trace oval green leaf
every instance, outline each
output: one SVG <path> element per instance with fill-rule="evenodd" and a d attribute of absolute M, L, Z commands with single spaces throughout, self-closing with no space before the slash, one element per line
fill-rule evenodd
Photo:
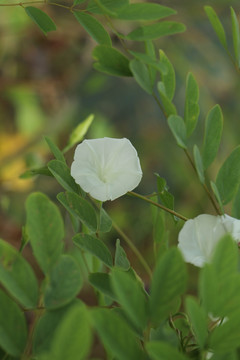
<path fill-rule="evenodd" d="M 199 96 L 199 90 L 198 85 L 192 73 L 188 73 L 186 81 L 186 90 L 185 101 L 184 116 L 184 120 L 186 125 L 187 137 L 191 135 L 195 128 L 197 124 L 199 113 L 200 111 L 198 102 Z"/>
<path fill-rule="evenodd" d="M 153 93 L 153 89 L 151 80 L 148 68 L 147 67 L 144 63 L 136 59 L 132 60 L 131 59 L 129 66 L 132 73 L 136 81 L 147 93 L 151 95 Z"/>
<path fill-rule="evenodd" d="M 185 124 L 183 120 L 180 116 L 176 115 L 171 115 L 168 119 L 168 124 L 171 131 L 177 142 L 178 146 L 184 149 L 187 149 L 186 142 L 186 128 Z"/>
<path fill-rule="evenodd" d="M 168 7 L 153 3 L 133 3 L 135 4 L 130 4 L 121 9 L 117 14 L 117 18 L 119 19 L 126 20 L 158 20 L 167 17 L 171 15 L 176 14 L 176 11 Z"/>
<path fill-rule="evenodd" d="M 67 165 L 61 161 L 57 160 L 51 160 L 48 164 L 48 168 L 52 174 L 61 186 L 66 190 L 72 192 L 79 193 L 79 187 L 71 176 L 70 171 Z"/>
<path fill-rule="evenodd" d="M 51 31 L 55 31 L 56 30 L 56 26 L 52 19 L 44 12 L 36 7 L 29 6 L 24 8 L 28 16 L 35 22 L 45 35 L 49 32 Z"/>

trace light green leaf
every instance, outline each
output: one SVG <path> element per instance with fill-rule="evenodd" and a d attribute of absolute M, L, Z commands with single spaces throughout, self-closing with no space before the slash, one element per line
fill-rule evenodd
<path fill-rule="evenodd" d="M 219 19 L 216 13 L 212 7 L 210 6 L 204 6 L 204 9 L 213 28 L 221 43 L 226 50 L 227 50 L 227 44 L 225 32 L 220 20 Z"/>
<path fill-rule="evenodd" d="M 105 233 L 110 231 L 112 227 L 112 221 L 110 217 L 105 210 L 101 207 L 100 212 L 100 218 L 99 231 L 101 232 L 105 232 Z"/>
<path fill-rule="evenodd" d="M 218 298 L 218 287 L 216 274 L 213 268 L 209 264 L 205 264 L 203 268 L 201 269 L 199 283 L 199 290 L 200 298 L 202 305 L 207 313 L 214 315 L 212 316 L 217 316 L 217 311 L 216 313 Z"/>
<path fill-rule="evenodd" d="M 57 160 L 58 160 L 66 164 L 66 163 L 63 153 L 61 151 L 56 145 L 49 137 L 45 136 L 44 138 L 47 143 L 49 147 L 49 148 Z"/>
<path fill-rule="evenodd" d="M 147 302 L 142 288 L 139 282 L 131 276 L 128 272 L 122 270 L 116 269 L 112 269 L 111 281 L 113 289 L 116 295 L 117 301 L 123 308 L 129 318 L 139 329 L 144 330 L 147 322 Z"/>
<path fill-rule="evenodd" d="M 188 296 L 186 299 L 186 309 L 192 325 L 193 331 L 200 349 L 204 349 L 205 347 L 208 336 L 208 326 L 207 315 L 205 311 L 197 302 L 194 297 Z"/>
<path fill-rule="evenodd" d="M 232 31 L 233 41 L 234 52 L 236 61 L 238 68 L 240 65 L 240 40 L 239 25 L 237 17 L 235 12 L 233 8 L 231 7 L 230 6 L 231 12 Z"/>
<path fill-rule="evenodd" d="M 56 29 L 56 26 L 54 22 L 52 20 L 46 13 L 36 7 L 28 6 L 24 8 L 27 14 L 39 27 L 46 36 L 48 32 L 57 30 Z"/>
<path fill-rule="evenodd" d="M 111 279 L 110 275 L 106 273 L 91 273 L 89 276 L 89 281 L 91 285 L 103 294 L 109 297 L 115 301 L 117 300 L 116 296 L 112 288 Z"/>
<path fill-rule="evenodd" d="M 125 321 L 121 317 L 117 315 L 112 311 L 108 309 L 101 309 L 100 308 L 92 310 L 92 320 L 100 338 L 105 346 L 110 349 L 112 354 L 119 360 L 131 360 L 135 359 L 142 360 L 146 358 L 137 341 L 134 334 L 130 328 Z"/>
<path fill-rule="evenodd" d="M 194 156 L 194 160 L 198 176 L 201 183 L 204 184 L 205 182 L 205 180 L 204 171 L 202 158 L 198 147 L 197 145 L 194 145 L 193 152 Z"/>
<path fill-rule="evenodd" d="M 240 186 L 239 186 L 238 190 L 234 198 L 232 210 L 232 216 L 237 219 L 240 219 Z"/>
<path fill-rule="evenodd" d="M 80 268 L 78 264 L 74 258 L 67 254 L 61 256 L 56 264 L 52 268 L 49 274 L 44 290 L 44 304 L 47 309 L 56 309 L 64 306 L 71 302 L 76 296 L 79 292 L 82 286 L 82 278 Z"/>
<path fill-rule="evenodd" d="M 27 220 L 27 230 L 34 255 L 44 273 L 47 273 L 53 265 L 59 258 L 62 252 L 63 247 L 64 227 L 63 221 L 59 210 L 54 203 L 52 203 L 46 195 L 39 193 L 32 193 L 28 198 L 26 202 Z"/>
<path fill-rule="evenodd" d="M 38 301 L 38 283 L 35 275 L 30 265 L 29 264 L 18 251 L 6 242 L 0 239 L 0 282 L 13 297 L 18 301 L 26 308 L 36 308 Z"/>
<path fill-rule="evenodd" d="M 129 5 L 129 0 L 101 0 L 101 5 L 103 6 L 102 8 L 98 5 L 97 5 L 95 0 L 90 0 L 88 5 L 87 10 L 93 13 L 98 14 L 103 14 L 105 13 L 104 8 L 113 13 L 118 11 L 122 8 Z"/>
<path fill-rule="evenodd" d="M 183 120 L 180 116 L 175 115 L 171 115 L 168 119 L 168 124 L 171 131 L 177 142 L 178 146 L 184 149 L 187 149 L 186 142 L 186 128 L 185 124 Z"/>
<path fill-rule="evenodd" d="M 178 33 L 184 32 L 186 28 L 185 29 L 185 25 L 176 22 L 164 21 L 165 22 L 160 22 L 149 25 L 138 27 L 138 28 L 134 30 L 126 36 L 124 37 L 128 40 L 139 41 L 152 40 L 157 39 L 162 36 L 172 35 Z"/>
<path fill-rule="evenodd" d="M 128 259 L 125 251 L 121 245 L 120 246 L 120 241 L 118 238 L 116 242 L 115 260 L 115 267 L 117 267 L 121 269 L 126 271 L 129 270 L 130 266 L 130 263 Z"/>
<path fill-rule="evenodd" d="M 146 65 L 140 61 L 139 61 L 135 59 L 133 60 L 131 60 L 129 65 L 130 67 L 130 69 L 136 81 L 148 94 L 152 94 L 153 93 L 153 89 L 151 80 L 150 76 L 149 71 Z"/>
<path fill-rule="evenodd" d="M 149 355 L 152 360 L 179 360 L 186 360 L 188 359 L 183 353 L 179 352 L 176 348 L 165 342 L 161 341 L 152 341 L 147 343 L 146 344 L 146 348 Z"/>
<path fill-rule="evenodd" d="M 97 228 L 97 218 L 95 210 L 91 204 L 80 196 L 75 193 L 69 192 L 65 192 L 67 193 L 58 193 L 57 198 L 65 208 L 66 208 L 68 212 L 74 215 L 77 215 L 82 223 L 88 227 L 91 231 L 96 232 Z"/>
<path fill-rule="evenodd" d="M 109 35 L 102 25 L 97 19 L 90 15 L 86 13 L 78 11 L 73 11 L 75 17 L 88 33 L 95 41 L 101 45 L 106 45 L 111 46 L 111 39 Z"/>
<path fill-rule="evenodd" d="M 185 103 L 184 116 L 184 120 L 186 125 L 187 137 L 191 135 L 195 128 L 198 120 L 199 112 L 199 107 L 198 103 L 199 95 L 199 90 L 198 85 L 192 73 L 188 73 L 186 81 L 186 88 Z"/>
<path fill-rule="evenodd" d="M 130 4 L 121 9 L 117 14 L 117 18 L 125 20 L 158 20 L 169 16 L 173 14 L 176 14 L 176 11 L 168 7 L 153 3 L 133 3 L 135 4 Z"/>
<path fill-rule="evenodd" d="M 176 301 L 179 296 L 185 291 L 186 285 L 186 270 L 184 261 L 178 249 L 176 248 L 171 248 L 163 254 L 160 258 L 154 271 L 150 291 L 150 313 L 153 323 L 159 323 L 166 318 L 173 309 Z"/>
<path fill-rule="evenodd" d="M 167 68 L 167 71 L 162 73 L 161 77 L 162 83 L 163 81 L 165 91 L 165 95 L 170 99 L 168 100 L 172 100 L 175 92 L 175 71 L 173 66 L 170 61 L 162 49 L 159 52 L 160 60 L 162 65 Z"/>
<path fill-rule="evenodd" d="M 114 48 L 104 45 L 100 45 L 94 48 L 92 55 L 93 57 L 96 61 L 93 66 L 97 70 L 111 75 L 118 76 L 128 76 L 126 77 L 132 76 L 132 74 L 129 68 L 129 60 L 120 52 Z"/>
<path fill-rule="evenodd" d="M 73 241 L 75 245 L 79 247 L 83 250 L 89 252 L 95 256 L 99 259 L 107 266 L 111 268 L 113 265 L 112 257 L 110 252 L 106 245 L 101 241 L 101 240 L 89 235 L 85 234 L 78 234 L 73 237 Z"/>
<path fill-rule="evenodd" d="M 71 175 L 68 166 L 64 163 L 58 160 L 51 160 L 48 164 L 48 168 L 58 182 L 65 190 L 70 191 L 75 193 L 79 193 L 79 187 L 74 180 Z"/>
<path fill-rule="evenodd" d="M 236 193 L 240 182 L 240 146 L 236 147 L 225 161 L 219 171 L 217 175 L 216 184 L 222 201 L 224 205 L 231 201 Z"/>
<path fill-rule="evenodd" d="M 0 289 L 0 343 L 1 348 L 5 350 L 9 355 L 20 358 L 24 350 L 27 340 L 27 327 L 25 317 L 23 313 L 14 301 L 9 297 Z"/>
<path fill-rule="evenodd" d="M 152 59 L 158 63 L 160 63 L 157 59 L 155 50 L 155 46 L 153 42 L 154 41 L 149 40 L 147 41 L 145 41 L 145 52 L 148 57 Z M 152 85 L 153 86 L 154 86 L 156 78 L 157 71 L 153 66 L 149 65 L 149 73 Z"/>
<path fill-rule="evenodd" d="M 162 103 L 167 116 L 168 117 L 171 115 L 176 115 L 177 113 L 176 107 L 175 106 L 167 96 L 166 94 L 166 90 L 165 86 L 163 82 L 158 82 L 157 85 L 158 90 L 160 97 Z"/>
<path fill-rule="evenodd" d="M 207 169 L 208 167 L 216 157 L 217 153 L 219 147 L 222 134 L 223 124 L 223 117 L 221 109 L 219 105 L 215 105 L 208 113 L 206 118 L 205 125 L 205 132 L 204 136 L 203 145 L 202 156 L 204 169 Z"/>

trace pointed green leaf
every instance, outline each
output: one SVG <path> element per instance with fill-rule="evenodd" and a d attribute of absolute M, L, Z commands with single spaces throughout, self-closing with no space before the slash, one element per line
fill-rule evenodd
<path fill-rule="evenodd" d="M 217 153 L 220 143 L 222 134 L 223 124 L 223 117 L 221 109 L 219 105 L 215 105 L 208 113 L 206 118 L 205 125 L 205 131 L 203 143 L 202 157 L 203 161 L 204 169 L 207 169 L 208 167 L 216 157 Z"/>
<path fill-rule="evenodd" d="M 100 212 L 100 218 L 99 231 L 101 232 L 105 232 L 105 233 L 110 231 L 112 227 L 112 221 L 110 217 L 105 210 L 101 207 Z"/>
<path fill-rule="evenodd" d="M 63 153 L 61 151 L 56 145 L 49 137 L 45 136 L 44 138 L 47 143 L 49 148 L 57 160 L 58 160 L 66 164 L 66 163 Z"/>
<path fill-rule="evenodd" d="M 111 75 L 120 76 L 128 76 L 126 77 L 132 76 L 132 74 L 129 68 L 129 60 L 120 52 L 114 48 L 104 45 L 100 45 L 94 48 L 92 55 L 93 57 L 96 61 L 93 66 L 97 70 Z"/>
<path fill-rule="evenodd" d="M 47 309 L 56 309 L 64 306 L 72 301 L 76 297 L 80 290 L 82 286 L 82 278 L 80 268 L 78 264 L 74 258 L 67 254 L 61 256 L 56 264 L 52 268 L 49 274 L 46 285 L 44 291 L 44 304 Z"/>
<path fill-rule="evenodd" d="M 27 327 L 25 317 L 23 313 L 14 301 L 10 298 L 0 289 L 0 343 L 1 348 L 5 350 L 9 355 L 20 358 L 24 350 L 27 340 Z"/>
<path fill-rule="evenodd" d="M 86 13 L 77 11 L 73 11 L 74 15 L 78 21 L 84 28 L 95 41 L 101 45 L 106 45 L 111 46 L 111 39 L 109 35 L 102 25 L 97 19 L 90 15 Z"/>
<path fill-rule="evenodd" d="M 240 182 L 240 146 L 236 147 L 225 161 L 219 171 L 217 175 L 216 184 L 222 201 L 224 205 L 231 201 L 236 193 L 238 189 Z"/>
<path fill-rule="evenodd" d="M 48 164 L 48 168 L 55 178 L 59 183 L 65 190 L 77 193 L 79 193 L 79 187 L 71 176 L 70 171 L 67 165 L 61 161 L 57 160 L 51 160 Z"/>
<path fill-rule="evenodd" d="M 130 263 L 128 259 L 125 251 L 121 245 L 120 246 L 120 241 L 118 238 L 116 242 L 115 260 L 115 267 L 117 267 L 121 269 L 126 271 L 129 270 L 130 266 Z"/>
<path fill-rule="evenodd" d="M 237 17 L 235 12 L 233 8 L 231 7 L 230 6 L 231 12 L 232 31 L 233 41 L 233 43 L 235 58 L 238 68 L 240 65 L 240 40 L 239 25 Z"/>
<path fill-rule="evenodd" d="M 110 252 L 106 245 L 101 241 L 101 240 L 89 235 L 85 234 L 78 234 L 73 237 L 73 240 L 74 244 L 81 248 L 83 250 L 89 252 L 94 255 L 99 259 L 107 266 L 111 268 L 113 265 L 112 257 Z"/>
<path fill-rule="evenodd" d="M 43 166 L 45 167 L 35 168 L 37 169 L 31 169 L 26 171 L 22 174 L 18 178 L 25 179 L 31 178 L 37 175 L 43 175 L 52 177 L 53 176 L 49 170 L 47 166 Z"/>
<path fill-rule="evenodd" d="M 176 348 L 165 342 L 161 341 L 153 341 L 146 343 L 146 347 L 147 351 L 150 356 L 151 360 L 178 360 L 186 360 L 188 359 L 183 353 L 179 352 Z"/>
<path fill-rule="evenodd" d="M 193 331 L 200 349 L 204 349 L 205 347 L 208 336 L 208 326 L 207 315 L 203 308 L 199 305 L 195 299 L 189 295 L 186 299 L 186 309 L 192 325 Z"/>
<path fill-rule="evenodd" d="M 48 32 L 57 30 L 56 29 L 56 26 L 52 19 L 44 12 L 36 7 L 28 6 L 24 8 L 28 16 L 35 22 L 45 35 L 47 35 Z"/>
<path fill-rule="evenodd" d="M 97 228 L 97 218 L 95 210 L 91 204 L 80 196 L 75 193 L 69 192 L 65 192 L 67 193 L 58 193 L 57 198 L 62 204 L 71 214 L 76 215 L 77 215 L 82 223 L 88 227 L 91 231 L 96 232 Z"/>
<path fill-rule="evenodd" d="M 186 142 L 186 128 L 185 124 L 183 120 L 180 116 L 175 115 L 171 115 L 168 119 L 168 124 L 171 131 L 177 142 L 178 146 L 184 149 L 187 149 Z"/>
<path fill-rule="evenodd" d="M 26 202 L 27 218 L 27 230 L 34 255 L 44 273 L 48 272 L 52 266 L 59 258 L 62 252 L 63 247 L 64 227 L 62 218 L 58 208 L 57 208 L 55 204 L 50 201 L 47 196 L 41 193 L 32 193 L 28 198 Z"/>
<path fill-rule="evenodd" d="M 145 328 L 147 321 L 147 301 L 140 283 L 135 280 L 128 272 L 121 270 L 117 269 L 113 269 L 111 277 L 111 281 L 113 289 L 116 295 L 117 301 L 123 308 L 126 313 L 130 319 L 136 326 L 142 330 Z"/>
<path fill-rule="evenodd" d="M 198 147 L 197 145 L 194 145 L 193 152 L 194 156 L 194 160 L 198 176 L 201 183 L 204 184 L 205 182 L 205 180 L 204 171 L 202 158 Z"/>
<path fill-rule="evenodd" d="M 117 359 L 122 360 L 131 360 L 136 359 L 141 360 L 145 359 L 144 354 L 140 347 L 140 345 L 135 337 L 134 333 L 123 319 L 112 311 L 108 309 L 101 309 L 100 308 L 92 310 L 92 320 L 100 338 L 105 346 L 110 349 L 112 353 Z"/>
<path fill-rule="evenodd" d="M 166 90 L 165 86 L 163 82 L 158 82 L 157 85 L 158 90 L 160 97 L 162 103 L 167 116 L 168 117 L 171 115 L 176 115 L 177 113 L 176 107 L 175 106 L 167 96 L 166 94 Z"/>
<path fill-rule="evenodd" d="M 74 145 L 82 141 L 84 137 L 92 123 L 94 119 L 94 115 L 92 114 L 89 115 L 89 116 L 80 123 L 77 126 L 72 132 L 70 135 L 68 143 L 66 147 L 64 148 L 63 152 L 65 152 L 72 148 Z"/>
<path fill-rule="evenodd" d="M 226 50 L 227 50 L 227 43 L 226 38 L 225 31 L 216 13 L 212 7 L 210 6 L 204 6 L 204 9 L 213 28 L 221 43 Z"/>
<path fill-rule="evenodd" d="M 164 21 L 165 22 L 160 22 L 149 25 L 138 27 L 138 28 L 134 30 L 126 36 L 124 37 L 128 40 L 139 41 L 152 40 L 157 39 L 162 36 L 172 35 L 178 33 L 184 32 L 186 28 L 185 29 L 185 25 L 176 22 Z"/>
<path fill-rule="evenodd" d="M 10 294 L 26 308 L 36 308 L 38 301 L 38 283 L 35 275 L 30 265 L 29 264 L 18 251 L 6 242 L 0 239 L 0 280 L 1 284 L 5 287 Z"/>
<path fill-rule="evenodd" d="M 192 73 L 188 73 L 186 81 L 186 88 L 185 103 L 184 116 L 184 120 L 186 125 L 187 137 L 191 135 L 195 128 L 198 120 L 199 112 L 199 107 L 198 103 L 199 95 L 199 90 L 198 85 Z"/>
<path fill-rule="evenodd" d="M 91 285 L 103 294 L 107 296 L 116 301 L 116 296 L 112 288 L 111 279 L 110 275 L 106 273 L 91 273 L 89 276 L 89 281 Z"/>
<path fill-rule="evenodd" d="M 117 14 L 117 18 L 125 20 L 158 20 L 169 16 L 173 14 L 176 14 L 176 11 L 168 7 L 153 3 L 133 3 L 135 4 L 130 4 L 121 9 Z"/>
<path fill-rule="evenodd" d="M 165 93 L 165 95 L 170 99 L 168 100 L 172 100 L 175 92 L 175 71 L 173 66 L 170 61 L 162 49 L 161 51 L 160 49 L 159 53 L 161 64 L 165 66 L 167 69 L 167 71 L 161 75 L 161 79 L 164 85 Z"/>
<path fill-rule="evenodd" d="M 130 69 L 136 81 L 148 94 L 152 94 L 153 93 L 153 89 L 150 77 L 149 71 L 146 65 L 140 61 L 139 61 L 135 59 L 133 60 L 131 60 L 129 65 L 130 67 Z"/>

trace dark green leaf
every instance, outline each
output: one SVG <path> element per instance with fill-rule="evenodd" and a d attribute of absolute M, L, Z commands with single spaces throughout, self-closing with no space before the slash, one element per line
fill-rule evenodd
<path fill-rule="evenodd" d="M 232 29 L 233 42 L 235 58 L 238 68 L 240 65 L 240 40 L 239 25 L 237 17 L 235 12 L 233 8 L 231 7 L 230 6 L 231 11 L 231 15 Z"/>
<path fill-rule="evenodd" d="M 151 80 L 148 68 L 147 67 L 145 64 L 138 60 L 134 59 L 135 60 L 131 60 L 129 66 L 132 73 L 136 81 L 148 94 L 152 94 L 153 93 L 153 89 Z"/>
<path fill-rule="evenodd" d="M 193 152 L 194 156 L 194 160 L 198 176 L 201 183 L 204 184 L 205 182 L 205 180 L 204 171 L 202 158 L 198 147 L 196 146 L 198 145 L 194 145 Z"/>
<path fill-rule="evenodd" d="M 80 268 L 78 264 L 74 258 L 69 255 L 62 255 L 59 259 L 57 263 L 53 266 L 49 274 L 44 292 L 44 304 L 47 309 L 56 309 L 60 307 L 64 306 L 72 301 L 79 292 L 82 286 L 82 278 Z"/>
<path fill-rule="evenodd" d="M 171 63 L 166 55 L 163 51 L 164 50 L 160 50 L 159 52 L 161 64 L 168 69 L 167 70 L 167 71 L 162 73 L 161 78 L 162 81 L 164 85 L 165 93 L 169 100 L 172 100 L 175 92 L 175 71 Z"/>
<path fill-rule="evenodd" d="M 207 115 L 205 123 L 205 131 L 203 145 L 202 157 L 203 161 L 204 169 L 207 169 L 208 167 L 216 157 L 217 153 L 219 147 L 222 134 L 223 122 L 223 117 L 221 109 L 219 105 L 215 105 L 209 112 Z"/>
<path fill-rule="evenodd" d="M 47 143 L 49 147 L 49 148 L 57 160 L 58 160 L 64 163 L 65 165 L 66 163 L 63 153 L 61 151 L 56 145 L 49 137 L 45 136 L 44 138 Z"/>
<path fill-rule="evenodd" d="M 238 190 L 234 198 L 232 210 L 232 216 L 237 219 L 240 219 L 240 186 L 239 186 Z"/>
<path fill-rule="evenodd" d="M 147 56 L 155 61 L 157 61 L 158 64 L 160 62 L 157 59 L 155 50 L 155 46 L 153 42 L 154 41 L 149 40 L 147 41 L 145 41 L 145 51 Z M 156 78 L 157 71 L 153 66 L 149 65 L 149 73 L 152 85 L 153 86 L 154 86 Z"/>
<path fill-rule="evenodd" d="M 200 274 L 199 287 L 200 298 L 203 306 L 207 313 L 214 315 L 212 316 L 217 316 L 216 309 L 217 309 L 218 291 L 217 278 L 214 269 L 209 264 L 205 264 L 205 265 L 201 270 Z"/>
<path fill-rule="evenodd" d="M 212 7 L 210 6 L 204 6 L 204 9 L 212 26 L 220 41 L 224 48 L 227 50 L 227 44 L 225 32 L 223 27 L 216 13 Z"/>
<path fill-rule="evenodd" d="M 100 218 L 99 231 L 101 232 L 105 232 L 105 233 L 110 231 L 112 227 L 112 221 L 110 217 L 105 210 L 101 207 L 100 212 Z"/>
<path fill-rule="evenodd" d="M 55 204 L 50 201 L 47 196 L 41 193 L 32 193 L 28 198 L 26 202 L 27 218 L 27 230 L 33 250 L 35 256 L 40 266 L 44 273 L 48 272 L 53 264 L 58 260 L 62 252 L 63 247 L 64 227 L 62 218 L 58 209 Z"/>
<path fill-rule="evenodd" d="M 56 30 L 56 26 L 50 17 L 44 12 L 36 7 L 29 6 L 24 8 L 27 14 L 39 27 L 45 35 L 49 32 L 51 31 L 55 31 Z"/>
<path fill-rule="evenodd" d="M 216 183 L 221 199 L 224 205 L 231 201 L 236 193 L 240 182 L 240 146 L 237 146 L 225 161 L 219 171 L 217 176 Z"/>
<path fill-rule="evenodd" d="M 142 330 L 145 328 L 147 321 L 147 302 L 142 288 L 139 282 L 131 276 L 128 272 L 121 270 L 113 269 L 111 277 L 113 289 L 116 295 L 117 301 L 123 308 L 126 313 L 130 319 L 136 326 Z"/>
<path fill-rule="evenodd" d="M 108 9 L 108 11 L 115 12 L 119 11 L 122 8 L 129 5 L 129 0 L 101 0 L 101 4 L 103 5 L 105 9 Z M 102 8 L 98 5 L 97 5 L 95 0 L 90 0 L 88 5 L 87 10 L 93 13 L 99 14 L 103 14 L 104 13 L 103 8 Z"/>
<path fill-rule="evenodd" d="M 94 48 L 92 55 L 93 57 L 96 61 L 97 62 L 93 64 L 95 69 L 108 74 L 118 76 L 128 76 L 126 77 L 132 76 L 132 74 L 129 68 L 129 61 L 124 55 L 114 48 L 104 45 L 100 45 Z"/>
<path fill-rule="evenodd" d="M 78 21 L 84 28 L 95 41 L 101 45 L 106 45 L 111 46 L 111 39 L 109 35 L 100 22 L 92 16 L 86 13 L 77 11 L 73 11 L 74 15 Z"/>
<path fill-rule="evenodd" d="M 159 341 L 153 341 L 146 343 L 146 348 L 149 355 L 152 360 L 179 360 L 187 360 L 188 358 L 182 353 L 177 350 L 177 349 L 170 345 L 165 342 Z"/>
<path fill-rule="evenodd" d="M 113 265 L 112 257 L 110 252 L 107 247 L 101 240 L 89 235 L 85 234 L 78 234 L 73 237 L 73 240 L 74 244 L 81 248 L 83 250 L 89 252 L 95 256 L 99 259 L 107 266 L 111 268 Z"/>
<path fill-rule="evenodd" d="M 121 269 L 126 271 L 129 270 L 130 266 L 130 263 L 128 259 L 125 251 L 121 245 L 120 246 L 120 241 L 118 238 L 116 242 L 115 260 L 115 267 L 117 267 Z"/>
<path fill-rule="evenodd" d="M 168 7 L 153 3 L 133 3 L 135 4 L 130 4 L 126 6 L 119 11 L 117 15 L 117 18 L 125 20 L 157 20 L 171 15 L 176 13 L 176 11 Z"/>
<path fill-rule="evenodd" d="M 184 112 L 184 119 L 186 126 L 187 138 L 191 135 L 195 128 L 198 120 L 199 112 L 199 107 L 198 103 L 199 95 L 199 90 L 198 85 L 195 79 L 192 74 L 193 73 L 188 73 L 186 83 L 185 107 Z"/>
<path fill-rule="evenodd" d="M 57 198 L 68 211 L 74 215 L 77 215 L 83 224 L 87 226 L 91 231 L 96 232 L 97 228 L 97 218 L 95 210 L 91 204 L 86 200 L 81 197 L 75 193 L 69 192 L 65 192 L 67 193 L 58 193 Z"/>
<path fill-rule="evenodd" d="M 49 170 L 47 166 L 44 166 L 44 167 L 33 169 L 28 170 L 24 172 L 24 173 L 19 176 L 19 178 L 24 179 L 31 178 L 37 175 L 43 175 L 52 177 L 53 176 Z"/>
<path fill-rule="evenodd" d="M 177 143 L 179 147 L 185 149 L 187 148 L 186 143 L 186 128 L 185 124 L 183 120 L 180 116 L 175 115 L 171 115 L 168 119 L 168 124 L 171 131 L 176 140 Z"/>
<path fill-rule="evenodd" d="M 237 272 L 238 260 L 238 248 L 236 242 L 232 239 L 231 235 L 227 234 L 220 241 L 217 246 L 212 259 L 212 265 L 214 268 L 216 272 L 218 278 L 222 280 L 226 277 L 228 277 Z"/>
<path fill-rule="evenodd" d="M 22 351 L 23 353 L 27 340 L 27 327 L 25 318 L 23 313 L 14 301 L 10 298 L 0 289 L 0 343 L 1 348 L 5 350 L 9 355 L 16 357 L 21 357 Z"/>
<path fill-rule="evenodd" d="M 10 294 L 16 298 L 25 308 L 36 308 L 38 301 L 38 283 L 34 273 L 30 265 L 22 256 L 18 251 L 6 242 L 0 239 L 0 281 Z"/>
<path fill-rule="evenodd" d="M 139 41 L 152 40 L 157 39 L 162 36 L 172 35 L 177 33 L 184 32 L 186 28 L 183 24 L 175 22 L 166 21 L 164 22 L 160 22 L 145 26 L 142 26 L 134 30 L 126 36 L 125 37 L 126 39 L 135 41 Z"/>
<path fill-rule="evenodd" d="M 140 63 L 141 62 L 147 65 L 149 65 L 149 67 L 162 73 L 166 73 L 167 69 L 165 65 L 155 58 L 149 55 L 142 53 L 141 53 L 134 51 L 130 51 L 130 53 L 134 56 L 137 61 L 138 59 Z M 131 62 L 130 65 L 131 67 Z"/>
<path fill-rule="evenodd" d="M 71 175 L 68 166 L 64 163 L 58 160 L 51 160 L 48 164 L 48 168 L 53 175 L 59 183 L 65 190 L 77 193 L 79 192 L 79 187 L 74 180 Z"/>
<path fill-rule="evenodd" d="M 117 300 L 116 297 L 115 293 L 114 293 L 112 288 L 110 275 L 106 273 L 93 273 L 89 275 L 89 280 L 90 284 L 103 294 L 109 297 L 114 300 Z"/>

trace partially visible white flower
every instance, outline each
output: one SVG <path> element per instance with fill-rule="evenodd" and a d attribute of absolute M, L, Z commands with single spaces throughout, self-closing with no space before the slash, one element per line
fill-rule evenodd
<path fill-rule="evenodd" d="M 233 238 L 236 242 L 240 241 L 240 221 L 227 215 L 221 216 L 215 216 L 203 214 L 193 219 L 187 221 L 184 225 L 179 234 L 178 241 L 179 242 L 178 246 L 182 253 L 186 262 L 191 263 L 196 266 L 201 267 L 207 262 L 210 262 L 212 255 L 217 243 L 226 233 L 230 233 Z"/>
<path fill-rule="evenodd" d="M 84 191 L 88 193 L 94 198 L 101 201 L 113 200 L 134 189 L 140 183 L 142 176 L 142 172 L 139 159 L 136 150 L 127 138 L 118 139 L 105 137 L 103 138 L 89 140 L 85 140 L 77 146 L 74 156 L 74 160 L 71 167 L 71 175 Z"/>

